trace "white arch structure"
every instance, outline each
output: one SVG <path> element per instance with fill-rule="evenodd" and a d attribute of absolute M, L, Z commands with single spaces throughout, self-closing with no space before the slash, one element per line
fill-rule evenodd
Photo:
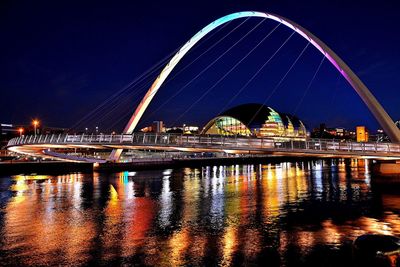
<path fill-rule="evenodd" d="M 157 92 L 174 68 L 190 49 L 206 35 L 221 25 L 230 21 L 241 18 L 256 17 L 271 19 L 285 25 L 299 34 L 312 44 L 316 48 L 327 58 L 350 84 L 367 106 L 391 140 L 393 142 L 400 143 L 400 132 L 390 117 L 377 100 L 365 85 L 347 65 L 344 61 L 340 58 L 323 42 L 307 30 L 299 25 L 281 16 L 264 12 L 246 11 L 244 12 L 239 12 L 227 15 L 212 22 L 202 29 L 187 42 L 182 47 L 174 56 L 164 68 L 154 82 L 134 112 L 124 130 L 124 133 L 128 134 L 132 133 L 142 116 L 148 106 Z M 110 160 L 118 160 L 123 149 L 117 149 L 112 152 L 110 156 Z"/>

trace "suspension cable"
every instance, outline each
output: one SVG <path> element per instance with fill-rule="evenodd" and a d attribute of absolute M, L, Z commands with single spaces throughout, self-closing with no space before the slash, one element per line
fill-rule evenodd
<path fill-rule="evenodd" d="M 167 83 L 177 76 L 201 57 L 203 55 L 213 48 L 214 47 L 229 35 L 245 22 L 250 18 L 248 18 L 245 20 L 228 33 L 226 34 L 209 48 L 186 66 L 171 78 L 163 84 L 165 84 Z M 210 39 L 216 34 L 230 24 L 232 22 L 229 22 L 220 27 L 210 35 L 207 35 L 207 38 L 203 39 L 202 44 L 203 44 L 208 40 Z M 111 127 L 118 123 L 123 119 L 129 115 L 130 115 L 130 112 L 128 112 L 128 115 L 125 115 L 121 117 L 115 122 L 113 124 Z M 127 102 L 128 101 L 124 101 L 125 105 Z"/>
<path fill-rule="evenodd" d="M 97 109 L 91 112 L 90 116 L 86 116 L 79 121 L 79 122 L 75 124 L 73 128 L 72 127 L 69 129 L 77 129 L 79 125 L 80 126 L 89 121 L 96 121 L 100 117 L 104 118 L 110 112 L 114 109 L 114 108 L 119 106 L 120 104 L 121 99 L 125 99 L 123 101 L 128 98 L 139 94 L 142 93 L 145 88 L 143 86 L 141 87 L 136 87 L 136 89 L 131 91 L 126 91 L 116 98 L 112 99 L 109 99 L 107 105 L 103 105 L 102 109 L 98 107 Z M 147 84 L 154 79 L 152 78 L 154 77 L 150 77 L 150 81 L 148 78 L 145 84 Z M 108 109 L 107 113 L 104 112 Z M 113 109 L 110 111 L 110 109 L 109 108 Z"/>
<path fill-rule="evenodd" d="M 184 90 L 194 81 L 209 69 L 225 55 L 231 50 L 245 38 L 266 20 L 265 18 L 260 22 L 248 32 L 232 45 L 219 56 L 208 65 L 193 78 L 171 96 L 164 102 L 154 111 L 148 116 L 146 117 L 149 117 L 153 115 L 178 95 Z M 152 93 L 155 94 L 156 92 Z"/>
<path fill-rule="evenodd" d="M 168 77 L 168 80 L 164 82 L 164 85 L 168 84 L 171 81 L 179 75 L 185 70 L 198 60 L 200 58 L 207 53 L 217 45 L 221 42 L 228 36 L 235 31 L 247 21 L 251 18 L 248 17 L 233 29 L 226 34 L 220 39 L 202 53 L 198 56 L 192 61 L 179 71 L 171 77 Z M 231 21 L 219 28 L 217 32 L 221 30 L 231 22 Z M 216 33 L 215 31 L 214 35 Z"/>
<path fill-rule="evenodd" d="M 249 124 L 251 124 L 261 110 L 264 105 L 266 104 L 283 82 L 287 76 L 293 68 L 304 53 L 310 44 L 308 41 L 307 44 L 304 48 L 299 55 L 292 64 L 288 70 L 273 89 L 270 94 L 265 100 L 249 122 Z"/>
<path fill-rule="evenodd" d="M 325 55 L 324 55 L 321 60 L 312 78 L 308 84 L 308 85 L 305 91 L 300 100 L 295 108 L 292 113 L 294 116 L 298 113 L 297 112 L 306 96 L 312 85 L 321 67 L 322 66 L 325 59 Z"/>
<path fill-rule="evenodd" d="M 258 42 L 256 46 L 255 46 L 237 62 L 234 66 L 230 68 L 228 72 L 227 72 L 216 82 L 207 90 L 193 103 L 178 117 L 172 125 L 176 125 L 174 124 L 180 119 L 198 103 L 222 81 L 238 66 L 253 52 L 279 27 L 280 24 L 279 24 L 269 32 L 262 40 Z"/>
<path fill-rule="evenodd" d="M 132 81 L 109 97 L 94 109 L 83 117 L 66 131 L 78 128 L 84 122 L 91 119 L 97 115 L 96 113 L 102 112 L 106 106 L 118 101 L 118 99 L 124 97 L 124 93 L 130 89 L 133 88 L 145 79 L 161 68 L 169 59 L 179 51 L 180 47 L 170 53 L 165 57 L 156 63 L 147 70 L 141 74 Z M 210 35 L 205 38 L 202 43 L 204 43 L 214 36 L 217 33 L 225 27 L 230 24 L 230 21 L 221 27 Z"/>
<path fill-rule="evenodd" d="M 99 111 L 106 106 L 110 102 L 114 101 L 114 100 L 136 84 L 140 83 L 142 81 L 161 67 L 159 66 L 161 65 L 167 61 L 171 55 L 175 54 L 179 49 L 177 49 L 171 53 L 166 57 L 159 61 L 150 68 L 140 75 L 127 85 L 109 97 L 97 107 L 87 114 L 67 130 L 68 132 L 72 129 L 74 129 L 81 124 L 84 120 L 88 119 L 97 112 Z"/>
<path fill-rule="evenodd" d="M 148 88 L 149 84 L 149 83 L 153 81 L 153 79 L 150 79 L 147 83 L 142 86 L 135 92 L 133 92 L 129 94 L 117 104 L 112 107 L 111 108 L 111 109 L 106 112 L 103 112 L 99 115 L 102 117 L 97 118 L 93 118 L 93 120 L 98 120 L 97 124 L 100 124 L 100 120 L 103 122 L 110 118 L 110 116 L 112 120 L 112 115 L 116 113 L 120 113 L 126 109 L 127 107 L 131 107 L 132 98 L 137 95 L 138 95 L 145 92 L 144 91 Z"/>
<path fill-rule="evenodd" d="M 285 45 L 291 38 L 295 33 L 294 31 L 282 44 L 270 57 L 253 75 L 240 89 L 230 100 L 221 110 L 218 114 L 222 113 L 241 93 L 258 75 L 278 53 Z"/>

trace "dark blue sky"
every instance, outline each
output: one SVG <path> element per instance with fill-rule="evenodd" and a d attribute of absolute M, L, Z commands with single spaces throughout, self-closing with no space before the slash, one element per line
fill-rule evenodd
<path fill-rule="evenodd" d="M 394 119 L 400 119 L 400 99 L 398 95 L 400 88 L 400 42 L 398 14 L 399 7 L 396 1 L 251 1 L 220 0 L 184 1 L 75 1 L 4 1 L 0 2 L 0 87 L 1 93 L 0 122 L 15 123 L 27 123 L 36 116 L 46 125 L 64 127 L 70 127 L 87 113 L 167 55 L 182 45 L 200 29 L 217 18 L 233 12 L 249 10 L 273 12 L 291 19 L 309 30 L 331 47 L 361 78 Z M 261 20 L 250 19 L 220 44 L 163 87 L 144 116 L 142 125 L 156 119 L 162 119 L 168 124 L 192 123 L 201 125 L 220 112 L 222 108 L 240 88 L 290 34 L 290 30 L 281 27 L 247 59 L 201 101 L 176 122 L 178 117 L 272 29 L 277 24 L 268 20 L 233 49 L 166 106 L 155 114 L 151 114 L 163 101 L 184 85 Z M 353 127 L 363 123 L 373 130 L 379 126 L 368 110 L 352 89 L 330 64 L 326 61 L 297 113 L 311 128 L 324 121 L 330 126 Z M 232 105 L 251 102 L 263 102 L 306 44 L 303 38 L 294 36 L 274 60 L 269 64 Z M 297 105 L 321 59 L 321 54 L 310 46 L 277 91 L 267 103 L 279 111 L 291 113 Z M 109 117 L 96 116 L 86 125 L 119 130 L 125 122 L 117 117 L 133 112 L 139 97 L 129 99 L 124 96 L 120 99 L 121 105 L 112 112 L 110 106 L 102 112 Z M 202 43 L 185 57 L 175 72 L 184 67 L 230 30 L 239 25 L 242 20 L 230 24 Z"/>

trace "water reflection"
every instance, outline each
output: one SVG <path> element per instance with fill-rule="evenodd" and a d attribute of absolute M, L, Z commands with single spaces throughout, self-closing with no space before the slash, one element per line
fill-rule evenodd
<path fill-rule="evenodd" d="M 273 266 L 325 265 L 330 266 L 351 266 L 351 240 L 364 233 L 378 233 L 400 235 L 400 199 L 396 193 L 388 193 L 372 186 L 368 162 L 364 160 L 340 161 L 325 161 L 269 164 L 218 166 L 172 170 L 127 172 L 112 174 L 73 174 L 57 176 L 14 176 L 1 178 L 0 243 L 0 256 L 4 264 L 25 265 L 40 265 L 137 264 L 171 266 L 182 265 L 246 265 L 267 262 Z"/>

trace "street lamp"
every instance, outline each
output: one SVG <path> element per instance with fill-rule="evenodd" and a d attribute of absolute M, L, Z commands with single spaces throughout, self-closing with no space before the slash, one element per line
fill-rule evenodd
<path fill-rule="evenodd" d="M 20 137 L 21 137 L 24 130 L 23 128 L 19 128 L 18 131 L 20 133 Z"/>
<path fill-rule="evenodd" d="M 34 136 L 36 136 L 37 132 L 37 126 L 39 125 L 39 121 L 37 120 L 33 120 L 33 122 L 32 122 L 34 126 Z"/>

